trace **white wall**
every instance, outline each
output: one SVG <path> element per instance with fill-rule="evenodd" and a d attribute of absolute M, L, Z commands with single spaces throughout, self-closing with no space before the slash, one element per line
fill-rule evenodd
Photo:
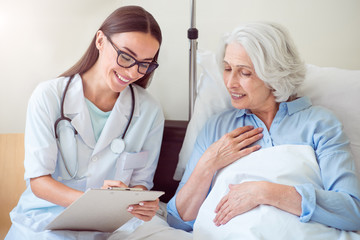
<path fill-rule="evenodd" d="M 0 133 L 24 132 L 27 101 L 32 91 L 39 82 L 56 77 L 76 62 L 88 46 L 91 39 L 102 22 L 117 7 L 133 4 L 142 6 L 154 15 L 162 29 L 164 39 L 159 60 L 161 66 L 157 71 L 149 90 L 161 103 L 167 119 L 176 120 L 186 120 L 188 116 L 188 62 L 189 42 L 187 38 L 187 30 L 190 25 L 190 0 L 56 0 L 0 0 Z M 279 22 L 289 29 L 305 62 L 323 66 L 330 66 L 351 69 L 360 69 L 360 0 L 354 0 L 254 0 L 250 1 L 240 0 L 197 0 L 197 27 L 199 31 L 199 48 L 216 51 L 222 35 L 243 21 L 266 20 Z"/>

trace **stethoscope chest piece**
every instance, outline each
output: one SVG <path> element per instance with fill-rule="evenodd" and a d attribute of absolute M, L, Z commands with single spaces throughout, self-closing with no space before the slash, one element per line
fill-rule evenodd
<path fill-rule="evenodd" d="M 113 153 L 118 154 L 122 153 L 124 151 L 125 147 L 125 143 L 123 139 L 121 139 L 117 138 L 113 140 L 110 147 Z"/>
<path fill-rule="evenodd" d="M 112 142 L 110 146 L 111 149 L 113 153 L 117 154 L 121 154 L 125 149 L 125 143 L 124 139 L 131 122 L 134 113 L 135 103 L 135 99 L 133 87 L 132 85 L 129 85 L 131 92 L 132 101 L 132 105 L 130 117 L 125 129 L 121 138 L 115 138 Z"/>

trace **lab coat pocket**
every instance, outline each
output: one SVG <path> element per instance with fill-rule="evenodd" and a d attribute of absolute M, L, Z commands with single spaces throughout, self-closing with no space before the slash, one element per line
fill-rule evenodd
<path fill-rule="evenodd" d="M 149 152 L 147 151 L 142 151 L 144 152 L 134 153 L 124 152 L 124 170 L 137 169 L 142 168 L 146 166 L 148 160 L 148 156 Z"/>
<path fill-rule="evenodd" d="M 134 153 L 127 152 L 123 152 L 118 159 L 116 166 L 116 169 L 114 178 L 115 180 L 119 180 L 128 185 L 130 184 L 131 177 L 133 173 L 136 169 L 145 167 L 148 161 L 148 153 L 149 152 L 145 151 L 144 152 Z"/>

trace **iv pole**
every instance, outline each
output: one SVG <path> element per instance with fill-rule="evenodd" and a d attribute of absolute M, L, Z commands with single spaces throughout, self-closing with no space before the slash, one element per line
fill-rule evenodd
<path fill-rule="evenodd" d="M 196 28 L 196 24 L 195 20 L 196 16 L 196 4 L 195 0 L 191 0 L 191 25 L 189 29 L 187 34 L 190 41 L 189 62 L 189 120 L 190 120 L 192 116 L 194 111 L 194 107 L 196 96 L 196 87 L 197 89 L 196 78 L 197 74 L 196 73 L 196 63 L 197 65 L 196 59 L 197 41 L 198 35 L 198 31 Z"/>

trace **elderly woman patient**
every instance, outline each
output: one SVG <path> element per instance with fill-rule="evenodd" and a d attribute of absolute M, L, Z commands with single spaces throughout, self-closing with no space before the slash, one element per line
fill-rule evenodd
<path fill-rule="evenodd" d="M 360 185 L 356 173 L 354 160 L 350 150 L 349 141 L 343 131 L 341 122 L 330 111 L 318 106 L 313 106 L 308 98 L 297 96 L 297 90 L 302 83 L 306 73 L 305 66 L 286 30 L 275 23 L 248 23 L 235 29 L 225 40 L 223 58 L 223 80 L 230 95 L 233 108 L 209 119 L 198 136 L 184 174 L 175 195 L 168 203 L 168 221 L 171 226 L 191 231 L 198 216 L 201 207 L 213 190 L 214 180 L 221 171 L 228 166 L 267 149 L 290 145 L 309 147 L 313 153 L 318 174 L 319 184 L 315 185 L 312 181 L 302 181 L 297 184 L 285 184 L 260 178 L 256 180 L 228 183 L 225 188 L 226 192 L 217 202 L 214 208 L 207 211 L 213 211 L 212 226 L 224 227 L 232 220 L 263 206 L 270 206 L 277 211 L 285 212 L 301 224 L 310 222 L 341 230 L 355 231 L 360 229 Z M 263 168 L 262 172 L 271 171 Z M 290 164 L 293 159 L 287 159 Z"/>

